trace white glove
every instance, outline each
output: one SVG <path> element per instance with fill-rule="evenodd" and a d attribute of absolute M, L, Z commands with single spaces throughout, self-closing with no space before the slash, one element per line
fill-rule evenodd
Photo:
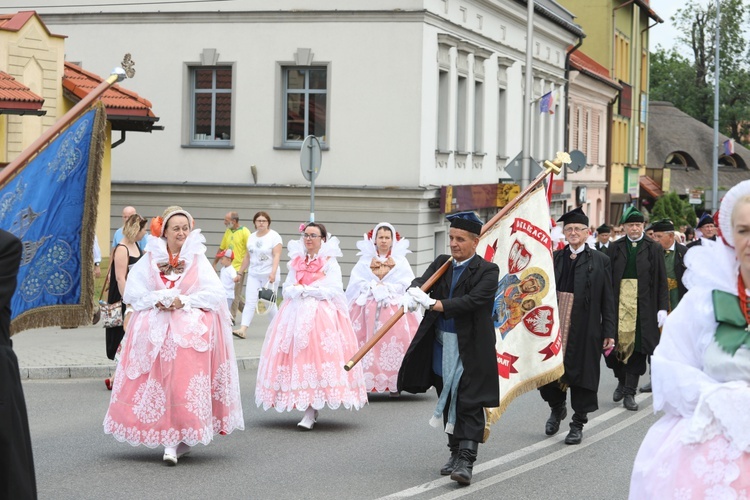
<path fill-rule="evenodd" d="M 428 296 L 427 294 L 418 287 L 412 287 L 407 290 L 407 293 L 413 297 L 416 301 L 426 309 L 430 309 L 437 301 Z"/>
<path fill-rule="evenodd" d="M 667 311 L 665 310 L 659 310 L 657 313 L 657 323 L 659 328 L 663 327 L 664 324 L 667 317 Z"/>
<path fill-rule="evenodd" d="M 372 290 L 372 294 L 374 298 L 377 302 L 381 302 L 390 296 L 389 292 L 388 287 L 382 284 L 374 284 L 371 289 Z"/>
<path fill-rule="evenodd" d="M 289 299 L 294 299 L 300 297 L 304 290 L 304 286 L 299 284 L 288 286 L 284 289 L 284 298 Z"/>
<path fill-rule="evenodd" d="M 403 307 L 405 312 L 413 312 L 417 310 L 420 304 L 413 296 L 406 292 L 402 297 L 399 304 Z"/>

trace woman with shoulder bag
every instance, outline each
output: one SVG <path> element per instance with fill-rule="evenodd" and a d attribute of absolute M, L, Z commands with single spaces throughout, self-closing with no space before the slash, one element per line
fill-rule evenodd
<path fill-rule="evenodd" d="M 122 304 L 123 317 L 126 305 L 121 302 L 129 269 L 139 260 L 142 255 L 138 242 L 143 239 L 147 231 L 147 219 L 133 213 L 126 221 L 123 228 L 123 237 L 121 241 L 114 249 L 112 253 L 108 277 L 109 285 L 107 304 L 114 304 L 118 302 Z M 124 336 L 124 327 L 120 326 L 106 328 L 106 352 L 108 358 L 114 360 L 119 346 Z M 112 378 L 106 378 L 105 384 L 109 390 L 112 390 Z"/>
<path fill-rule="evenodd" d="M 282 237 L 275 231 L 270 229 L 271 217 L 267 212 L 261 211 L 254 214 L 253 221 L 256 230 L 252 233 L 247 242 L 247 251 L 240 267 L 236 281 L 241 281 L 245 272 L 248 271 L 245 299 L 245 306 L 242 316 L 240 329 L 233 331 L 234 335 L 242 339 L 246 338 L 246 332 L 255 314 L 261 288 L 277 290 L 280 279 L 280 273 L 279 264 L 282 251 Z M 268 310 L 272 320 L 278 310 L 276 304 L 271 304 Z"/>

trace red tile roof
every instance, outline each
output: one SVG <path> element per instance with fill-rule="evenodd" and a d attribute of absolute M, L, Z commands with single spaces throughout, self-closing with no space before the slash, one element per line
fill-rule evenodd
<path fill-rule="evenodd" d="M 49 36 L 60 38 L 67 38 L 67 36 L 63 35 L 52 34 L 35 11 L 21 11 L 14 14 L 0 14 L 0 30 L 18 32 L 32 17 L 36 17 L 44 28 Z"/>
<path fill-rule="evenodd" d="M 30 89 L 5 72 L 0 71 L 0 109 L 35 110 L 40 110 L 45 100 L 29 90 Z"/>
<path fill-rule="evenodd" d="M 620 89 L 620 85 L 614 80 L 609 77 L 609 70 L 584 53 L 579 50 L 571 53 L 570 56 L 570 62 L 572 67 L 615 88 Z"/>
<path fill-rule="evenodd" d="M 114 84 L 104 93 L 101 99 L 105 106 L 108 118 L 113 119 L 120 117 L 133 117 L 156 118 L 151 109 L 151 102 L 141 97 L 136 93 L 122 88 L 118 84 Z M 80 100 L 101 83 L 104 79 L 93 73 L 89 72 L 70 62 L 65 62 L 63 82 L 63 88 Z"/>

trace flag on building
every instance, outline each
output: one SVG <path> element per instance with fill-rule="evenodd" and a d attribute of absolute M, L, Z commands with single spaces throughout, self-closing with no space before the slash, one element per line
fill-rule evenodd
<path fill-rule="evenodd" d="M 552 91 L 550 91 L 542 96 L 540 99 L 540 113 L 545 113 L 554 114 L 555 97 Z"/>
<path fill-rule="evenodd" d="M 488 410 L 488 423 L 496 422 L 512 400 L 520 395 L 557 379 L 563 375 L 563 349 L 559 326 L 554 268 L 552 256 L 552 241 L 549 230 L 550 218 L 544 187 L 540 186 L 527 196 L 508 214 L 483 235 L 476 252 L 499 266 L 501 277 L 496 294 L 493 316 L 497 339 L 496 344 L 497 367 L 500 384 L 500 407 Z"/>
<path fill-rule="evenodd" d="M 103 104 L 99 102 L 72 122 L 25 164 L 10 174 L 0 185 L 0 227 L 16 235 L 23 242 L 23 252 L 17 288 L 11 302 L 12 314 L 11 331 L 16 333 L 27 329 L 58 325 L 71 326 L 90 324 L 92 317 L 93 305 L 93 247 L 106 125 L 106 115 Z"/>
<path fill-rule="evenodd" d="M 730 156 L 734 154 L 734 141 L 733 139 L 729 139 L 723 142 L 724 150 L 724 155 L 726 156 Z"/>

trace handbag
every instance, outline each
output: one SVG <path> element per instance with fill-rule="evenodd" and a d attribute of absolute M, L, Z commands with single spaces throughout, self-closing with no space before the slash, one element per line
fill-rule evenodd
<path fill-rule="evenodd" d="M 256 313 L 260 315 L 264 315 L 270 310 L 272 306 L 276 304 L 277 293 L 275 288 L 269 286 L 271 282 L 268 282 L 258 290 L 258 300 L 256 306 Z"/>
<path fill-rule="evenodd" d="M 105 282 L 100 293 L 99 303 L 101 320 L 103 328 L 113 328 L 123 326 L 122 303 L 123 305 L 122 299 L 112 304 L 107 303 L 102 299 L 104 290 L 108 289 L 112 272 L 112 268 L 114 264 L 114 256 L 113 254 Z"/>

